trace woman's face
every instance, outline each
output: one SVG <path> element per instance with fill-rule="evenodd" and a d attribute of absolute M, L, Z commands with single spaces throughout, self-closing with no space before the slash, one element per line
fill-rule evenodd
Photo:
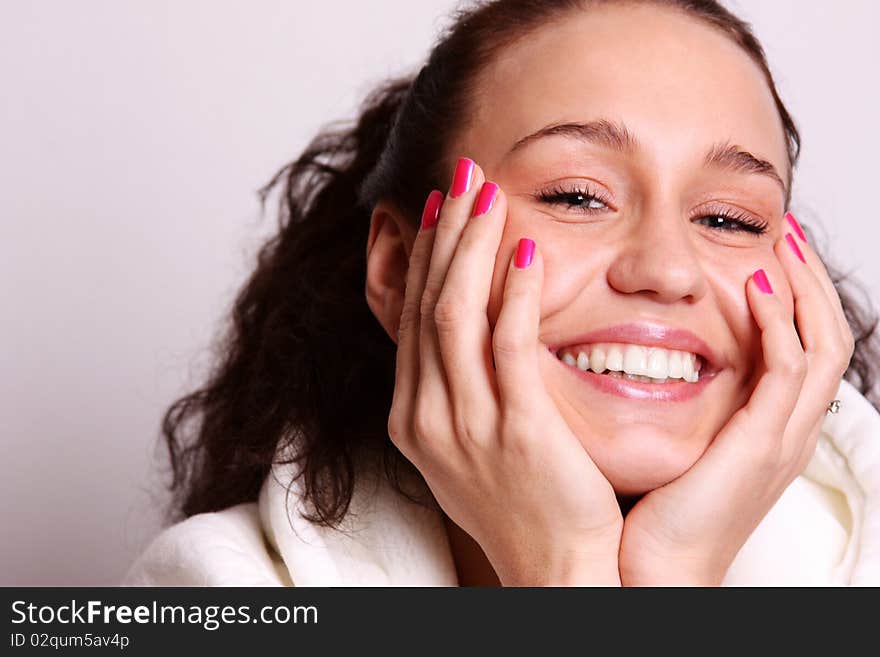
<path fill-rule="evenodd" d="M 539 337 L 544 347 L 540 374 L 566 420 L 615 489 L 624 495 L 644 492 L 668 482 L 689 469 L 733 413 L 747 401 L 763 366 L 760 335 L 746 302 L 745 283 L 753 271 L 764 267 L 778 294 L 790 305 L 793 299 L 771 246 L 783 229 L 788 163 L 784 131 L 770 91 L 759 69 L 735 43 L 703 23 L 674 11 L 645 5 L 602 7 L 570 16 L 510 48 L 482 73 L 471 121 L 450 150 L 450 157 L 471 156 L 508 195 L 508 216 L 494 274 L 489 313 L 493 327 L 499 312 L 508 260 L 520 236 L 534 238 L 546 261 Z M 573 354 L 617 350 L 626 359 L 626 344 L 654 345 L 708 357 L 698 383 L 645 384 L 611 376 L 584 373 L 560 360 L 566 345 Z M 520 141 L 547 126 L 586 123 L 584 130 L 570 128 Z M 751 232 L 742 223 L 766 227 L 766 233 Z M 589 345 L 621 343 L 620 348 Z"/>

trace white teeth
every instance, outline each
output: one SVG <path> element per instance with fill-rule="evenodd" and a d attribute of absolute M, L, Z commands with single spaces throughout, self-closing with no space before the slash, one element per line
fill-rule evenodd
<path fill-rule="evenodd" d="M 596 373 L 622 377 L 632 380 L 655 383 L 664 383 L 683 380 L 693 383 L 699 381 L 700 360 L 694 353 L 630 344 L 603 344 L 585 345 L 575 356 L 571 350 L 563 350 L 560 357 L 566 364 L 577 367 L 583 371 L 591 370 Z"/>
<path fill-rule="evenodd" d="M 697 382 L 697 375 L 694 367 L 694 359 L 686 354 L 683 360 L 683 377 L 685 381 L 692 382 Z"/>
<path fill-rule="evenodd" d="M 652 349 L 649 355 L 647 365 L 648 377 L 666 379 L 668 370 L 667 363 L 667 351 L 656 349 Z"/>
<path fill-rule="evenodd" d="M 604 373 L 606 366 L 606 352 L 601 345 L 596 345 L 591 348 L 590 359 L 590 369 L 597 373 Z"/>
<path fill-rule="evenodd" d="M 606 352 L 606 359 L 605 366 L 608 370 L 615 371 L 619 371 L 623 370 L 623 353 L 621 348 L 616 346 L 610 346 Z"/>
<path fill-rule="evenodd" d="M 635 345 L 631 345 L 626 347 L 623 358 L 623 370 L 628 373 L 638 375 L 643 375 L 647 374 L 647 349 Z"/>

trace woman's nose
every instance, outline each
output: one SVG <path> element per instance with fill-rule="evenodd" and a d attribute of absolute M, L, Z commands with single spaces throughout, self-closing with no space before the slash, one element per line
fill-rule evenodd
<path fill-rule="evenodd" d="M 612 288 L 625 294 L 641 294 L 660 303 L 672 303 L 683 300 L 691 303 L 701 298 L 707 290 L 705 273 L 697 252 L 694 240 L 694 226 L 680 216 L 644 216 L 632 222 L 632 227 L 620 243 L 620 247 L 608 270 L 607 279 Z"/>

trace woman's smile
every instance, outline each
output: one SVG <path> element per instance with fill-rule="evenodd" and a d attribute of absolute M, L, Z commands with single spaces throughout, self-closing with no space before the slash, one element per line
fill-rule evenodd
<path fill-rule="evenodd" d="M 636 400 L 665 402 L 689 400 L 701 394 L 724 366 L 705 341 L 689 330 L 671 327 L 658 323 L 634 322 L 617 325 L 594 331 L 549 349 L 579 380 L 594 386 L 602 392 Z"/>
<path fill-rule="evenodd" d="M 668 402 L 689 400 L 699 395 L 712 380 L 714 376 L 704 376 L 693 382 L 672 378 L 660 380 L 650 377 L 642 377 L 619 371 L 609 370 L 601 374 L 580 368 L 577 364 L 560 363 L 582 381 L 594 386 L 602 392 L 640 401 Z"/>

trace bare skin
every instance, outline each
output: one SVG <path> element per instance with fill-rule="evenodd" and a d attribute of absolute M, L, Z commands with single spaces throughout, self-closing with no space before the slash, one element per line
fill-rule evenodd
<path fill-rule="evenodd" d="M 450 147 L 449 178 L 459 156 L 476 161 L 469 190 L 458 197 L 446 191 L 436 227 L 416 231 L 391 203 L 379 202 L 373 213 L 368 246 L 367 299 L 375 315 L 398 345 L 397 380 L 388 434 L 420 470 L 444 511 L 461 584 L 718 584 L 744 541 L 812 456 L 824 412 L 848 363 L 855 344 L 822 261 L 784 219 L 788 167 L 784 134 L 772 97 L 759 69 L 736 44 L 706 25 L 672 10 L 637 5 L 595 8 L 539 30 L 532 38 L 514 45 L 483 72 L 471 120 Z M 691 331 L 711 347 L 718 372 L 697 396 L 681 401 L 635 400 L 582 383 L 549 348 L 596 329 L 637 320 Z M 634 141 L 622 149 L 610 137 L 581 139 L 559 134 L 535 139 L 510 152 L 517 141 L 551 124 L 597 122 L 625 128 Z M 770 164 L 781 179 L 706 162 L 708 153 L 731 144 Z M 513 252 L 522 236 L 537 242 L 534 263 L 524 270 L 512 265 Z M 470 217 L 485 180 L 500 186 L 490 211 Z M 767 228 L 761 234 L 717 226 L 719 212 Z M 752 273 L 765 271 L 773 293 L 761 292 Z M 568 194 L 552 204 L 535 196 L 549 190 Z M 622 495 L 637 501 L 625 518 L 617 499 Z M 784 236 L 792 235 L 807 262 L 802 262 Z"/>

